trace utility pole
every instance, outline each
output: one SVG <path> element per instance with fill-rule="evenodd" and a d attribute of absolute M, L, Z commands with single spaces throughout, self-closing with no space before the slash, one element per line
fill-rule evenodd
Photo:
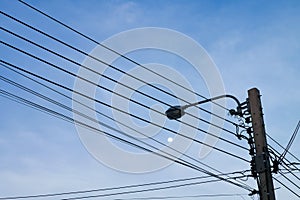
<path fill-rule="evenodd" d="M 256 155 L 255 156 L 255 161 L 256 171 L 258 174 L 258 183 L 260 198 L 260 200 L 275 200 L 275 196 L 273 183 L 270 164 L 269 155 L 266 137 L 265 126 L 264 122 L 261 102 L 259 90 L 257 88 L 253 88 L 248 91 L 248 98 L 252 123 L 253 132 L 255 148 Z"/>

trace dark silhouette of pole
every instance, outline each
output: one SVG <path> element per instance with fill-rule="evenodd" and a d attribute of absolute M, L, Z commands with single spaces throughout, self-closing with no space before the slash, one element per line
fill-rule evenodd
<path fill-rule="evenodd" d="M 271 171 L 269 155 L 266 137 L 265 126 L 264 122 L 261 102 L 259 90 L 257 88 L 253 88 L 248 91 L 248 96 L 251 116 L 252 120 L 252 124 L 254 139 L 256 155 L 255 156 L 255 164 L 257 173 L 258 173 L 260 200 L 275 200 L 275 196 L 273 183 Z"/>

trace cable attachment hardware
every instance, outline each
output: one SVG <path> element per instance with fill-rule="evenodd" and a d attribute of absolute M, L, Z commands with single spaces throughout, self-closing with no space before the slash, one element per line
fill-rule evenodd
<path fill-rule="evenodd" d="M 272 172 L 276 174 L 277 174 L 279 170 L 279 165 L 280 163 L 276 158 L 273 162 L 273 168 Z"/>
<path fill-rule="evenodd" d="M 254 178 L 257 178 L 258 177 L 256 167 L 255 156 L 253 156 L 250 163 L 251 167 L 251 173 Z"/>
<path fill-rule="evenodd" d="M 252 192 L 248 194 L 248 196 L 252 196 L 260 193 L 258 192 L 260 191 L 253 189 L 255 190 L 250 191 Z"/>

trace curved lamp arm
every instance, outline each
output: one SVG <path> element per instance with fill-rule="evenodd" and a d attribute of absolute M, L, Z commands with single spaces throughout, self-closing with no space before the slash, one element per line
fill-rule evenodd
<path fill-rule="evenodd" d="M 201 101 L 195 103 L 189 104 L 182 106 L 171 106 L 165 113 L 168 118 L 172 120 L 173 119 L 177 119 L 181 117 L 185 114 L 184 110 L 190 107 L 194 106 L 208 102 L 222 98 L 230 98 L 234 100 L 238 105 L 237 107 L 237 111 L 233 110 L 228 111 L 233 115 L 241 115 L 241 104 L 237 98 L 232 95 L 225 94 L 227 95 L 222 95 Z"/>

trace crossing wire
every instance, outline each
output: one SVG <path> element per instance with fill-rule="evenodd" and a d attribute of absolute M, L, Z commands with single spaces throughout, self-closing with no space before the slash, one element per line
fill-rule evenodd
<path fill-rule="evenodd" d="M 232 197 L 237 196 L 241 197 L 244 196 L 248 196 L 248 194 L 233 194 L 224 193 L 220 194 L 202 194 L 194 195 L 176 196 L 160 196 L 144 197 L 126 198 L 116 198 L 113 200 L 153 200 L 170 199 L 178 199 L 195 198 L 207 198 L 224 197 Z"/>
<path fill-rule="evenodd" d="M 85 193 L 101 192 L 117 190 L 135 188 L 146 187 L 156 185 L 162 185 L 166 184 L 175 183 L 193 180 L 200 179 L 204 179 L 211 178 L 211 176 L 201 176 L 199 177 L 195 177 L 179 179 L 176 179 L 165 181 L 154 182 L 137 184 L 128 185 L 113 187 L 102 188 L 87 190 L 83 190 L 67 192 L 55 193 L 41 194 L 22 196 L 14 196 L 0 197 L 0 200 L 25 199 L 32 198 L 38 198 L 53 197 L 70 195 L 87 194 Z M 233 174 L 240 173 L 244 173 L 242 172 L 234 172 L 230 173 L 222 174 L 217 174 L 220 176 Z M 177 185 L 170 185 L 177 188 L 187 186 L 184 184 L 179 184 Z M 246 177 L 245 175 L 243 176 L 239 176 L 231 177 L 232 179 L 236 179 Z M 199 183 L 199 181 L 195 182 L 193 183 Z M 168 188 L 166 189 L 170 189 L 172 188 Z"/>
<path fill-rule="evenodd" d="M 1 14 L 25 26 L 45 36 L 50 38 L 55 41 L 64 45 L 78 52 L 95 60 L 115 70 L 125 74 L 126 72 L 117 68 L 116 67 L 97 58 L 93 56 L 92 56 L 85 52 L 73 46 L 46 33 L 12 16 L 8 14 L 1 11 L 0 12 Z M 155 88 L 156 89 L 161 92 L 165 93 L 171 96 L 181 100 L 189 104 L 190 102 L 187 101 L 179 97 L 177 97 L 173 94 L 169 92 L 165 91 L 158 87 L 152 84 L 150 84 L 146 82 L 141 79 L 134 76 L 130 74 L 126 74 L 129 76 L 143 83 L 145 83 L 151 87 Z M 227 119 L 209 111 L 198 106 L 194 106 L 201 110 L 212 115 L 232 124 L 236 126 L 240 126 L 240 127 L 244 128 L 244 127 Z M 216 104 L 218 103 L 212 102 Z"/>
<path fill-rule="evenodd" d="M 84 199 L 94 198 L 105 197 L 109 197 L 119 195 L 123 195 L 132 194 L 148 192 L 153 191 L 161 190 L 166 189 L 177 188 L 177 186 L 167 186 L 163 187 L 155 188 L 146 189 L 131 191 L 118 192 L 105 194 L 91 195 L 87 196 L 83 196 L 67 198 L 63 198 L 62 200 L 67 200 Z M 194 186 L 200 184 L 216 182 L 221 181 L 219 180 L 206 180 L 208 181 L 204 181 L 193 183 L 189 183 L 183 185 L 185 186 Z"/>
<path fill-rule="evenodd" d="M 163 143 L 153 138 L 148 138 L 156 142 L 173 150 L 177 152 L 194 161 L 219 173 L 221 173 L 220 171 L 198 160 L 179 151 L 169 146 L 167 146 Z M 71 98 L 54 89 L 27 76 L 1 63 L 0 64 L 1 65 L 21 75 L 26 78 L 31 80 L 53 91 L 69 99 L 71 99 Z M 144 135 L 144 134 L 132 128 L 121 122 L 117 121 L 110 117 L 96 110 L 97 113 L 101 115 L 119 123 L 142 135 Z M 20 88 L 24 88 L 24 86 L 14 83 L 13 84 Z M 85 105 L 84 106 L 94 111 L 94 108 L 89 107 Z M 52 82 L 44 78 L 43 80 L 49 81 L 50 83 Z M 29 91 L 31 90 L 27 88 L 24 90 Z M 35 77 L 39 78 L 41 77 L 38 77 L 35 73 Z M 78 103 L 82 104 L 81 102 L 75 101 Z M 21 70 L 22 69 L 17 67 L 17 69 Z M 36 93 L 33 91 L 31 91 L 31 93 Z M 68 88 L 69 91 L 72 91 L 70 90 L 72 89 Z M 37 94 L 37 96 L 40 96 L 40 94 Z M 26 70 L 22 70 L 25 72 L 26 72 Z M 2 79 L 5 79 L 3 76 Z M 12 65 L 10 64 L 10 66 L 14 66 Z M 59 84 L 56 85 L 60 86 Z M 0 61 L 3 62 L 5 61 Z M 13 81 L 8 81 L 11 82 Z M 55 103 L 58 104 L 60 103 Z M 16 67 L 15 65 L 14 67 Z M 32 73 L 31 75 L 33 75 Z"/>
<path fill-rule="evenodd" d="M 70 62 L 78 66 L 88 70 L 111 81 L 112 81 L 132 90 L 156 101 L 168 106 L 172 106 L 171 105 L 149 95 L 137 90 L 137 91 L 133 88 L 117 81 L 107 76 L 89 68 L 89 67 L 83 65 L 69 58 L 49 49 L 34 42 L 28 39 L 17 34 L 2 27 L 0 27 L 0 29 L 5 31 L 19 38 L 44 50 L 53 54 Z M 215 137 L 240 148 L 248 151 L 248 149 L 243 146 L 239 145 L 228 140 L 211 133 L 200 128 L 179 120 L 175 120 L 198 130 L 213 137 Z M 236 135 L 236 133 L 212 123 L 211 123 L 204 119 L 191 115 L 193 117 L 211 125 L 229 133 Z M 157 111 L 152 108 L 149 108 L 149 109 L 162 115 L 166 115 L 165 114 Z"/>
<path fill-rule="evenodd" d="M 288 183 L 289 182 L 293 185 L 299 189 L 300 189 L 300 188 L 299 184 L 297 184 L 289 178 L 283 173 L 279 171 L 279 174 L 285 178 L 287 181 L 288 179 Z M 288 171 L 291 173 L 289 170 Z"/>
<path fill-rule="evenodd" d="M 36 83 L 45 87 L 50 90 L 63 96 L 69 99 L 71 99 L 70 97 L 48 86 L 23 74 L 1 63 L 0 64 L 1 65 L 10 70 L 11 70 L 20 75 L 35 82 Z M 171 147 L 167 146 L 167 147 L 181 154 L 182 154 L 188 158 L 194 161 L 219 173 L 221 173 L 220 171 L 200 161 L 177 150 Z M 97 113 L 101 115 L 125 126 L 138 133 L 138 134 L 145 135 L 139 131 L 137 131 L 134 129 L 121 122 L 117 121 L 111 117 L 100 112 L 96 110 Z M 87 106 L 76 100 L 74 100 L 78 103 L 93 111 L 94 111 L 94 108 Z M 166 145 L 159 141 L 154 139 L 155 138 L 149 138 L 152 140 L 156 142 L 165 146 L 166 146 Z M 38 76 L 37 78 L 39 78 Z"/>
<path fill-rule="evenodd" d="M 287 186 L 275 177 L 273 177 L 275 181 L 276 181 L 288 190 L 292 193 L 299 198 L 300 198 L 300 195 Z"/>
<path fill-rule="evenodd" d="M 293 134 L 292 135 L 292 136 L 287 146 L 284 150 L 284 152 L 280 155 L 279 160 L 280 163 L 281 161 L 285 156 L 290 148 L 299 130 L 300 125 L 300 121 L 298 121 L 296 128 Z"/>
<path fill-rule="evenodd" d="M 291 164 L 289 160 L 286 158 L 284 158 L 283 162 L 282 162 L 284 169 L 288 171 L 289 174 L 293 175 L 296 179 L 300 180 L 300 178 L 296 175 L 289 169 L 287 168 L 289 167 L 285 162 L 284 160 L 285 160 Z M 295 186 L 299 189 L 300 189 L 299 184 L 297 184 L 293 181 L 288 178 L 285 174 L 279 171 L 279 174 L 282 176 L 289 182 Z M 296 193 L 287 186 L 274 177 L 273 177 L 274 179 L 290 191 L 294 194 L 299 197 Z M 270 147 L 273 151 L 276 157 L 280 157 L 280 153 L 274 149 L 274 148 L 270 146 Z M 277 156 L 275 153 L 275 152 L 278 154 Z M 299 170 L 298 167 L 297 169 Z"/>
<path fill-rule="evenodd" d="M 278 142 L 268 134 L 267 135 L 268 139 L 269 138 L 276 144 L 284 150 L 286 148 L 284 147 Z M 286 152 L 290 155 L 300 163 L 300 159 L 298 158 L 293 154 L 289 151 Z"/>
<path fill-rule="evenodd" d="M 282 163 L 288 167 L 293 166 L 294 168 L 294 170 L 296 170 L 300 172 L 300 169 L 295 166 L 294 163 L 293 163 L 286 158 L 285 157 Z M 269 145 L 268 144 L 269 150 L 274 154 L 276 158 L 275 159 L 280 157 L 280 153 L 275 149 L 271 146 Z M 287 162 L 289 163 L 286 163 Z"/>
<path fill-rule="evenodd" d="M 285 169 L 293 176 L 300 181 L 300 178 L 291 171 L 291 169 L 289 169 L 289 165 L 284 161 L 285 159 L 291 166 L 292 164 L 289 160 L 288 161 L 285 157 L 284 160 L 282 160 L 281 166 L 285 167 L 283 168 Z M 274 149 L 275 148 L 269 147 L 273 150 L 273 154 L 274 153 L 276 157 L 280 158 L 280 156 L 279 152 Z M 296 168 L 299 172 L 300 171 L 299 168 L 295 167 L 295 170 Z M 275 153 L 275 152 L 278 154 L 277 156 Z M 297 187 L 299 187 L 298 185 Z"/>
<path fill-rule="evenodd" d="M 38 93 L 17 83 L 0 76 L 0 79 L 13 85 L 23 90 L 33 94 L 41 98 L 65 109 L 86 118 L 90 120 L 98 123 L 103 126 L 116 132 L 118 132 L 130 138 L 147 145 L 158 150 L 160 150 L 153 146 L 132 136 L 118 130 L 110 126 L 92 118 L 76 110 L 69 107 L 54 100 Z M 11 95 L 7 93 L 7 94 L 11 96 Z M 166 154 L 170 155 L 169 153 Z"/>
<path fill-rule="evenodd" d="M 188 91 L 192 93 L 194 93 L 202 98 L 207 99 L 207 98 L 202 95 L 198 93 L 196 93 L 188 88 L 187 88 L 168 78 L 150 69 L 149 69 L 141 64 L 126 56 L 121 54 L 113 49 L 106 46 L 86 35 L 78 31 L 59 20 L 58 20 L 52 16 L 51 16 L 27 3 L 21 0 L 17 0 L 20 2 L 30 8 L 34 10 L 52 20 L 66 28 L 76 33 L 85 38 L 102 47 L 108 50 L 125 59 L 151 72 L 156 75 L 161 77 L 169 81 L 178 86 L 183 88 Z M 215 102 L 212 102 L 215 104 L 223 108 L 224 109 L 230 111 L 227 108 Z"/>
<path fill-rule="evenodd" d="M 116 68 L 116 67 L 97 58 L 93 56 L 92 56 L 85 52 L 77 48 L 62 41 L 30 25 L 9 15 L 0 11 L 1 13 L 2 14 L 27 27 L 32 29 L 37 32 L 42 34 L 62 44 L 74 50 L 99 62 L 110 67 L 111 68 L 117 71 L 125 74 L 131 77 L 156 89 L 161 92 L 165 93 L 173 97 L 181 100 L 187 103 L 191 103 L 179 97 L 177 97 L 173 94 L 162 89 L 152 84 L 145 82 L 145 81 L 130 74 L 128 74 L 124 71 L 120 69 Z M 227 119 L 214 114 L 200 107 L 196 106 L 199 109 L 224 120 L 226 121 Z M 232 124 L 236 126 L 242 126 L 235 123 Z M 222 127 L 215 125 L 217 127 L 222 129 Z M 231 131 L 231 133 L 235 135 L 235 133 L 232 133 Z M 228 120 L 228 121 L 232 122 L 229 120 Z"/>
<path fill-rule="evenodd" d="M 52 99 L 34 91 L 24 86 L 17 83 L 2 76 L 0 76 L 0 79 L 23 90 L 28 92 L 34 95 L 52 103 L 61 107 L 68 110 L 69 111 L 74 112 L 77 114 L 83 114 L 81 113 L 77 113 L 79 112 L 75 110 Z M 168 146 L 161 142 L 153 138 L 149 138 L 149 139 L 154 141 L 177 152 L 198 163 L 216 171 L 218 171 L 217 170 L 203 163 L 196 159 L 181 152 L 169 146 Z M 82 116 L 85 117 L 86 117 L 91 120 L 98 123 L 101 124 L 102 124 L 102 122 L 96 121 L 93 118 L 91 119 L 87 116 Z M 146 135 L 138 131 L 135 131 L 138 133 L 144 136 L 146 136 Z M 93 108 L 89 108 L 92 109 L 93 111 Z M 126 126 L 125 123 L 124 125 Z M 219 170 L 218 172 L 220 173 Z"/>
<path fill-rule="evenodd" d="M 0 43 L 1 43 L 9 47 L 25 54 L 44 63 L 64 72 L 72 76 L 76 77 L 100 88 L 110 92 L 135 103 L 150 110 L 152 108 L 148 106 L 127 97 L 118 93 L 115 93 L 114 91 L 95 83 L 85 78 L 78 76 L 72 72 L 71 72 L 60 67 L 52 63 L 38 57 L 25 51 L 18 48 L 3 41 L 0 41 Z M 246 162 L 251 162 L 246 159 L 221 149 L 200 141 L 191 137 L 190 137 L 178 132 L 155 123 L 151 123 L 150 121 L 143 118 L 137 116 L 133 114 L 129 113 L 117 108 L 100 101 L 99 102 L 99 103 L 106 106 L 122 112 L 147 123 L 154 125 L 165 130 L 173 133 L 177 135 L 179 135 L 188 139 L 204 145 L 215 149 L 221 152 L 229 155 L 233 157 L 237 158 Z"/>
<path fill-rule="evenodd" d="M 123 142 L 134 147 L 144 150 L 144 151 L 152 153 L 158 156 L 160 156 L 164 158 L 193 169 L 199 171 L 216 178 L 221 180 L 219 181 L 225 181 L 232 184 L 242 188 L 246 190 L 251 191 L 251 189 L 247 187 L 231 181 L 230 180 L 219 176 L 204 169 L 194 165 L 190 165 L 185 163 L 186 162 L 182 162 L 180 158 L 173 159 L 165 155 L 144 147 L 128 141 L 124 139 L 109 133 L 88 125 L 84 123 L 77 120 L 75 120 L 61 113 L 55 111 L 46 107 L 40 105 L 28 100 L 8 92 L 4 90 L 0 89 L 0 94 L 19 103 L 33 107 L 39 110 L 45 111 L 45 112 L 57 117 L 62 118 L 71 123 L 75 123 L 79 125 L 92 130 L 106 135 L 121 142 Z M 168 155 L 169 154 L 164 152 L 164 153 Z M 150 146 L 149 144 L 146 145 Z M 135 139 L 134 136 L 133 139 Z"/>

